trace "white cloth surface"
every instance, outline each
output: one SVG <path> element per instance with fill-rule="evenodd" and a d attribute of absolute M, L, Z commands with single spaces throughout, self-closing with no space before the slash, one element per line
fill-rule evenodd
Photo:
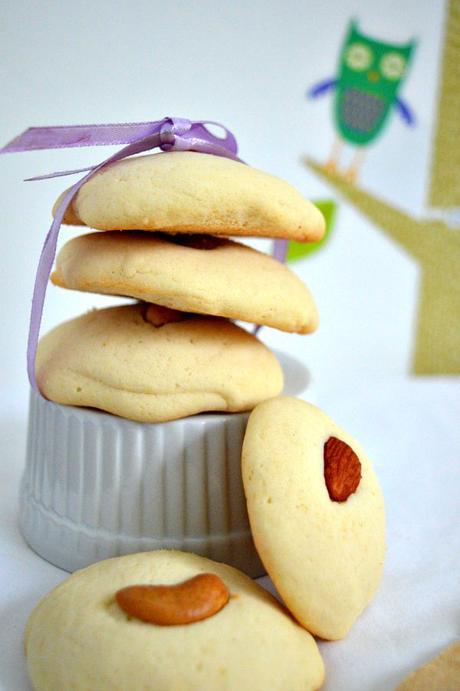
<path fill-rule="evenodd" d="M 376 597 L 342 642 L 319 642 L 326 666 L 325 691 L 390 691 L 415 667 L 423 663 L 460 636 L 460 414 L 458 378 L 415 378 L 401 377 L 374 379 L 356 385 L 352 378 L 325 384 L 316 393 L 316 402 L 362 443 L 373 460 L 384 491 L 387 514 L 387 556 L 383 580 Z M 0 510 L 0 691 L 30 691 L 21 642 L 26 621 L 34 605 L 53 587 L 63 580 L 67 574 L 44 561 L 24 544 L 17 527 L 17 495 L 25 448 L 26 416 L 10 412 L 4 399 L 1 422 Z M 271 588 L 268 577 L 261 583 Z"/>

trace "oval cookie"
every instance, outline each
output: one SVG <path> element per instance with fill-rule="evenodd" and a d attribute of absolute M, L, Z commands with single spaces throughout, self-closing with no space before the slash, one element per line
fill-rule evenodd
<path fill-rule="evenodd" d="M 289 238 L 299 241 L 316 241 L 321 239 L 325 230 L 325 222 L 319 210 L 288 183 L 276 177 L 236 161 L 214 155 L 191 152 L 169 152 L 124 159 L 103 169 L 82 186 L 65 215 L 64 223 L 84 225 L 101 230 L 140 230 L 221 235 L 261 236 Z"/>
<path fill-rule="evenodd" d="M 58 256 L 52 280 L 55 284 L 69 289 L 133 297 L 175 309 L 230 318 L 268 326 L 291 332 L 306 333 L 314 331 L 318 323 L 318 314 L 309 290 L 291 270 L 273 258 L 244 245 L 221 238 L 206 236 L 169 236 L 164 234 L 125 232 L 115 232 L 93 233 L 74 238 L 64 245 Z"/>
<path fill-rule="evenodd" d="M 173 551 L 156 551 L 126 556 L 100 562 L 74 574 L 44 598 L 34 610 L 27 624 L 25 644 L 29 674 L 36 691 L 59 689 L 114 691 L 195 691 L 213 690 L 238 691 L 245 689 L 256 691 L 312 691 L 319 688 L 324 678 L 324 668 L 317 646 L 311 635 L 301 628 L 272 596 L 238 570 L 196 555 Z M 194 605 L 194 581 L 204 574 L 210 574 L 227 589 L 230 597 L 219 610 L 199 621 L 173 625 L 160 625 L 137 618 L 147 606 L 138 600 L 137 609 L 129 614 L 118 605 L 119 595 L 134 586 L 139 589 L 162 585 L 156 595 L 156 607 L 161 609 L 161 590 L 165 597 L 165 612 Z M 176 605 L 168 592 L 184 581 L 188 591 Z M 214 590 L 209 590 L 209 601 L 214 595 Z M 206 593 L 200 592 L 201 603 Z"/>
<path fill-rule="evenodd" d="M 380 581 L 385 551 L 383 498 L 370 462 L 360 445 L 319 409 L 303 401 L 288 397 L 278 397 L 257 406 L 250 416 L 243 446 L 242 471 L 251 527 L 255 544 L 263 563 L 290 611 L 307 630 L 325 639 L 339 639 L 345 636 L 358 616 L 370 601 Z"/>
<path fill-rule="evenodd" d="M 142 422 L 163 422 L 206 411 L 234 412 L 252 409 L 257 403 L 280 392 L 284 383 L 280 365 L 271 351 L 253 335 L 223 319 L 173 313 L 175 321 L 169 321 L 171 311 L 152 305 L 134 304 L 93 311 L 58 326 L 40 340 L 37 354 L 36 369 L 38 386 L 45 397 L 57 403 L 98 408 L 117 415 Z"/>

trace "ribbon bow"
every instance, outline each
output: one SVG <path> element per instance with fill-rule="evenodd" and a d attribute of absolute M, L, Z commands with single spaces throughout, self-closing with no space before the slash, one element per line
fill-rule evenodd
<path fill-rule="evenodd" d="M 67 190 L 57 209 L 42 249 L 35 280 L 30 319 L 27 352 L 27 366 L 30 385 L 38 392 L 35 371 L 35 360 L 46 290 L 54 261 L 59 232 L 66 210 L 81 187 L 95 174 L 109 164 L 139 153 L 156 148 L 166 151 L 194 151 L 222 156 L 237 160 L 237 142 L 232 133 L 220 124 L 210 121 L 190 121 L 186 119 L 167 117 L 159 121 L 139 123 L 66 126 L 29 128 L 0 150 L 0 154 L 45 149 L 106 145 L 127 144 L 124 148 L 94 167 L 58 172 L 27 179 L 38 180 L 84 172 L 88 173 Z M 210 132 L 206 125 L 213 125 L 221 128 L 225 136 L 221 139 Z"/>

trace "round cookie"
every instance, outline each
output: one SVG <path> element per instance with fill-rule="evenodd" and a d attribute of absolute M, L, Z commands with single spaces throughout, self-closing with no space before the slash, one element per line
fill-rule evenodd
<path fill-rule="evenodd" d="M 134 304 L 92 311 L 58 326 L 40 340 L 37 353 L 36 368 L 38 386 L 43 395 L 54 402 L 70 405 L 95 407 L 117 415 L 142 422 L 163 422 L 206 411 L 236 412 L 252 409 L 256 403 L 279 393 L 283 385 L 282 370 L 274 355 L 253 335 L 224 319 L 187 315 L 151 305 Z"/>
<path fill-rule="evenodd" d="M 64 223 L 85 225 L 100 230 L 140 230 L 221 235 L 263 236 L 288 238 L 300 241 L 316 241 L 321 239 L 325 230 L 325 223 L 320 211 L 287 182 L 237 161 L 213 155 L 194 152 L 168 152 L 128 158 L 107 166 L 83 185 L 66 212 Z"/>
<path fill-rule="evenodd" d="M 457 641 L 443 650 L 442 652 L 427 663 L 410 674 L 394 691 L 458 691 L 460 684 L 460 641 Z"/>
<path fill-rule="evenodd" d="M 290 611 L 307 630 L 325 639 L 339 639 L 345 636 L 359 615 L 371 599 L 380 581 L 385 550 L 383 497 L 369 460 L 359 444 L 319 409 L 303 401 L 288 397 L 280 397 L 259 404 L 250 416 L 242 450 L 242 472 L 251 528 L 256 547 L 268 572 Z"/>
<path fill-rule="evenodd" d="M 36 691 L 96 689 L 100 691 L 230 691 L 311 691 L 320 687 L 324 677 L 323 665 L 315 640 L 296 623 L 271 595 L 238 570 L 193 554 L 174 551 L 158 551 L 131 555 L 100 562 L 74 574 L 44 598 L 34 610 L 27 624 L 25 644 L 29 674 Z M 185 624 L 162 625 L 139 620 L 140 611 L 130 618 L 120 606 L 116 593 L 134 585 L 177 584 L 205 573 L 216 575 L 228 590 L 231 597 L 221 610 L 203 620 Z M 211 590 L 200 594 L 206 599 Z"/>
<path fill-rule="evenodd" d="M 57 257 L 56 269 L 51 278 L 56 285 L 69 289 L 116 295 L 126 295 L 175 309 L 230 318 L 273 327 L 290 332 L 306 333 L 314 331 L 318 323 L 318 314 L 309 290 L 292 271 L 275 259 L 250 247 L 221 238 L 188 235 L 174 236 L 154 233 L 109 231 L 104 233 L 93 233 L 74 238 L 65 244 Z"/>

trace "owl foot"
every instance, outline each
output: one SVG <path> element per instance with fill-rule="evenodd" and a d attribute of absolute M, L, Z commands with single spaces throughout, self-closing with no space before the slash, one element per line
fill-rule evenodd
<path fill-rule="evenodd" d="M 356 183 L 358 178 L 358 170 L 352 167 L 346 171 L 344 172 L 343 177 L 346 181 L 352 184 Z"/>
<path fill-rule="evenodd" d="M 330 174 L 337 174 L 338 170 L 337 162 L 334 160 L 330 159 L 323 165 L 325 172 L 326 172 Z"/>

